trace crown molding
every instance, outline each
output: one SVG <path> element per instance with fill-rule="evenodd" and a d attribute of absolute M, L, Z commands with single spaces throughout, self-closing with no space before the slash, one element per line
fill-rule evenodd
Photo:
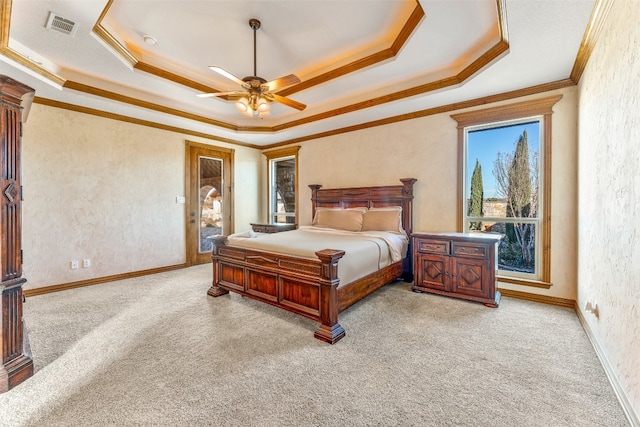
<path fill-rule="evenodd" d="M 438 114 L 447 113 L 473 107 L 482 106 L 493 103 L 560 89 L 568 87 L 575 86 L 575 83 L 569 79 L 565 79 L 554 82 L 538 85 L 503 93 L 450 104 L 386 118 L 364 123 L 300 137 L 261 147 L 264 151 L 270 149 L 291 144 L 303 142 L 356 131 L 414 119 Z"/>
<path fill-rule="evenodd" d="M 605 22 L 614 0 L 596 0 L 591 16 L 584 35 L 569 78 L 575 83 L 579 83 L 580 79 L 603 28 Z"/>
<path fill-rule="evenodd" d="M 57 87 L 61 88 L 65 82 L 63 78 L 41 66 L 30 59 L 13 50 L 9 46 L 9 41 L 12 1 L 10 0 L 0 0 L 0 54 L 23 68 L 28 72 L 38 78 L 43 79 L 47 82 Z"/>
<path fill-rule="evenodd" d="M 424 16 L 426 15 L 419 2 L 416 2 L 416 6 L 408 19 L 390 47 L 377 52 L 365 57 L 324 73 L 278 92 L 279 95 L 288 96 L 295 93 L 327 82 L 339 77 L 343 76 L 378 63 L 395 57 L 399 52 Z"/>

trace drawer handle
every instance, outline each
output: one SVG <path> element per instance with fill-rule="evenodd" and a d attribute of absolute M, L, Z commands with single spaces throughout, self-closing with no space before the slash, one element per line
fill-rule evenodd
<path fill-rule="evenodd" d="M 424 247 L 425 249 L 430 250 L 440 250 L 441 248 L 441 246 L 439 245 L 426 244 Z"/>
<path fill-rule="evenodd" d="M 461 247 L 460 250 L 460 252 L 468 252 L 479 253 L 478 248 L 469 248 Z"/>

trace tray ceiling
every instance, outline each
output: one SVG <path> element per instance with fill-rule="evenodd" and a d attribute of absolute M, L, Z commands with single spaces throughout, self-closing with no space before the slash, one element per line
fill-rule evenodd
<path fill-rule="evenodd" d="M 35 88 L 38 102 L 85 108 L 206 134 L 215 138 L 255 146 L 265 146 L 335 132 L 352 127 L 468 100 L 565 80 L 570 76 L 594 7 L 595 1 L 491 0 L 448 0 L 258 1 L 137 1 L 133 0 L 75 1 L 1 0 L 3 29 L 0 51 L 0 71 Z M 308 105 L 303 112 L 273 102 L 270 115 L 262 119 L 239 114 L 233 102 L 218 98 L 198 98 L 197 93 L 237 90 L 237 84 L 209 70 L 208 65 L 217 65 L 239 77 L 253 75 L 253 32 L 247 21 L 255 17 L 263 23 L 257 34 L 257 75 L 268 80 L 295 73 L 302 81 L 277 93 Z M 73 35 L 46 28 L 51 13 L 73 24 Z M 145 43 L 145 36 L 154 38 L 155 44 Z"/>

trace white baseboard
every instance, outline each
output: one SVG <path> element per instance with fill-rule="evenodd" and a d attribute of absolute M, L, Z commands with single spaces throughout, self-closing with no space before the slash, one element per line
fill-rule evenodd
<path fill-rule="evenodd" d="M 601 346 L 579 307 L 576 307 L 576 313 L 604 369 L 610 383 L 614 391 L 629 422 L 632 427 L 640 427 L 640 422 L 638 417 L 630 403 L 616 376 L 611 364 L 608 359 Z"/>

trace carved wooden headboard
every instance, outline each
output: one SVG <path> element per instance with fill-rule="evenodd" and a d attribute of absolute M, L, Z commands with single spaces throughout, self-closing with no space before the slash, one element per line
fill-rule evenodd
<path fill-rule="evenodd" d="M 321 207 L 349 208 L 358 207 L 365 207 L 369 208 L 376 207 L 402 206 L 402 221 L 404 230 L 410 235 L 412 231 L 412 216 L 413 184 L 418 180 L 414 178 L 405 178 L 400 180 L 403 185 L 385 186 L 359 187 L 328 189 L 321 189 L 321 185 L 309 185 L 312 191 L 312 218 L 315 216 L 316 208 Z"/>

